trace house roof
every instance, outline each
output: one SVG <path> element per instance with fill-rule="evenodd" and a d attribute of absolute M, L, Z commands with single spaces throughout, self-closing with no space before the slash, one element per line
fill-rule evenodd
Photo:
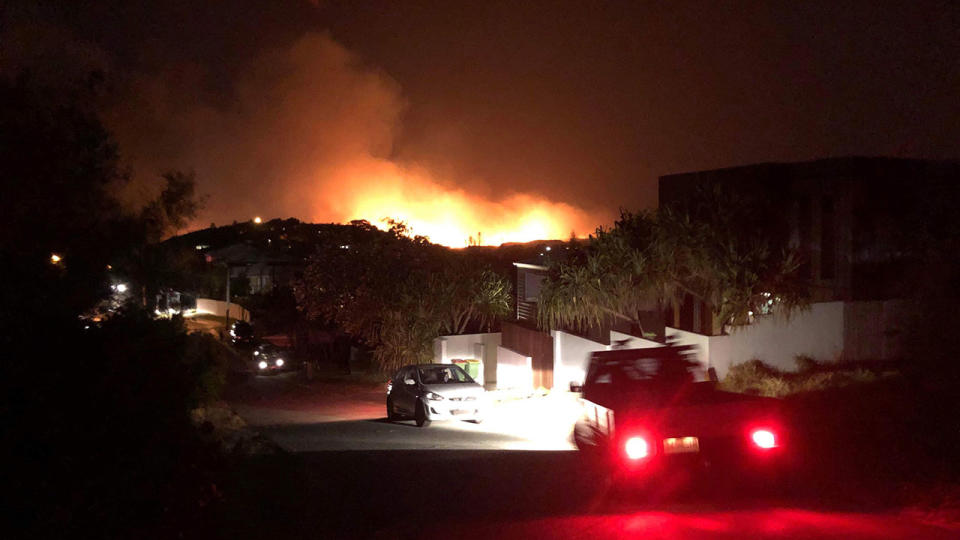
<path fill-rule="evenodd" d="M 541 270 L 548 270 L 548 267 L 539 263 L 539 261 L 528 260 L 524 262 L 515 262 L 512 264 L 518 268 Z"/>

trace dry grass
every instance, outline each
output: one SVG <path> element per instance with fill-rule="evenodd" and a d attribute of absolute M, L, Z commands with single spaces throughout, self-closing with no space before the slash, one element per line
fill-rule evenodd
<path fill-rule="evenodd" d="M 896 375 L 894 372 L 869 369 L 862 366 L 848 366 L 841 364 L 830 364 L 820 363 L 808 357 L 797 357 L 798 372 L 783 371 L 756 359 L 732 366 L 721 384 L 721 388 L 728 391 L 755 394 L 771 397 L 780 397 L 800 393 L 820 391 L 829 389 L 874 382 L 884 377 Z"/>

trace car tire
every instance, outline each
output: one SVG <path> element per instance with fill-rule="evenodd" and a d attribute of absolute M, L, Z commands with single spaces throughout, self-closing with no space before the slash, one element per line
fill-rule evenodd
<path fill-rule="evenodd" d="M 387 420 L 392 422 L 397 420 L 398 416 L 394 409 L 393 404 L 392 398 L 387 397 L 386 403 L 387 415 Z"/>
<path fill-rule="evenodd" d="M 430 425 L 430 421 L 427 417 L 426 404 L 418 400 L 415 415 L 415 422 L 418 427 L 426 427 Z"/>

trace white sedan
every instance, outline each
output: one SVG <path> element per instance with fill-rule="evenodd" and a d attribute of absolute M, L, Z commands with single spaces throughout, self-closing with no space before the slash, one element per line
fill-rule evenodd
<path fill-rule="evenodd" d="M 465 420 L 479 423 L 483 420 L 486 409 L 485 389 L 473 380 L 461 367 L 450 364 L 422 364 L 406 366 L 400 369 L 389 382 L 386 404 L 388 420 L 392 421 L 407 417 L 413 417 L 417 426 L 423 427 L 436 420 Z"/>

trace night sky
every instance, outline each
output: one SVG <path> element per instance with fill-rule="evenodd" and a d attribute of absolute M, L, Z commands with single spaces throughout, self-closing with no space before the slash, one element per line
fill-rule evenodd
<path fill-rule="evenodd" d="M 0 70 L 31 64 L 61 75 L 97 67 L 109 75 L 104 115 L 138 181 L 138 190 L 148 190 L 159 172 L 170 167 L 194 171 L 209 201 L 196 225 L 224 224 L 258 215 L 320 221 L 398 217 L 440 242 L 456 245 L 479 229 L 489 243 L 583 234 L 612 221 L 619 210 L 655 207 L 658 175 L 766 161 L 791 161 L 843 155 L 878 155 L 931 158 L 960 158 L 960 3 L 945 2 L 733 2 L 577 2 L 341 2 L 87 2 L 71 7 L 6 5 Z"/>

